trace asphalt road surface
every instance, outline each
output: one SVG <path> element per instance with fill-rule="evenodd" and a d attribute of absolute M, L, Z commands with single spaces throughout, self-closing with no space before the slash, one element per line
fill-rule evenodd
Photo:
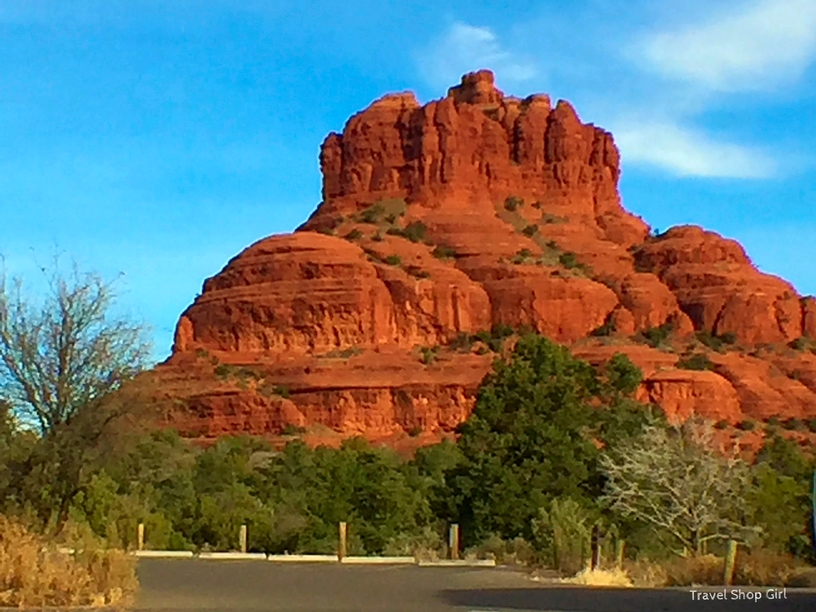
<path fill-rule="evenodd" d="M 816 591 L 786 591 L 787 599 L 768 600 L 767 589 L 760 589 L 762 600 L 695 600 L 688 589 L 643 590 L 639 589 L 594 589 L 543 585 L 529 580 L 522 574 L 498 568 L 431 568 L 412 566 L 344 566 L 329 564 L 282 564 L 262 561 L 144 560 L 139 561 L 138 573 L 142 586 L 136 605 L 137 612 L 171 612 L 196 610 L 218 612 L 491 612 L 528 611 L 569 612 L 777 612 L 813 612 L 816 608 Z"/>

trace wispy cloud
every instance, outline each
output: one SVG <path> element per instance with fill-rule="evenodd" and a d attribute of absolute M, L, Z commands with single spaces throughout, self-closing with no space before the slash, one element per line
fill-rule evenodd
<path fill-rule="evenodd" d="M 758 2 L 743 2 L 736 12 L 716 16 L 708 21 L 648 36 L 639 45 L 642 56 L 651 67 L 667 77 L 680 79 L 716 91 L 730 91 L 764 89 L 800 77 L 816 56 L 816 0 L 762 0 Z"/>
<path fill-rule="evenodd" d="M 537 71 L 533 63 L 527 59 L 505 49 L 492 29 L 456 22 L 451 25 L 441 38 L 434 41 L 418 58 L 418 66 L 421 74 L 429 84 L 442 87 L 456 83 L 462 74 L 483 68 L 489 68 L 498 74 L 503 81 L 517 82 L 526 81 L 536 76 Z"/>
<path fill-rule="evenodd" d="M 776 164 L 767 154 L 758 149 L 712 139 L 702 132 L 687 128 L 673 122 L 623 124 L 614 129 L 615 138 L 623 153 L 625 161 L 658 167 L 680 176 L 692 176 L 714 178 L 745 178 L 756 179 L 773 177 L 776 172 Z"/>

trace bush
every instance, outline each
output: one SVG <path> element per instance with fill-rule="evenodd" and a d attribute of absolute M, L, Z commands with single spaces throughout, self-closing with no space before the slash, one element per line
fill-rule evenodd
<path fill-rule="evenodd" d="M 284 425 L 280 433 L 285 436 L 293 436 L 302 434 L 306 433 L 306 429 L 307 428 L 290 423 Z"/>
<path fill-rule="evenodd" d="M 803 431 L 807 429 L 806 425 L 802 420 L 795 418 L 788 418 L 783 423 L 783 427 L 788 430 L 799 431 Z"/>
<path fill-rule="evenodd" d="M 528 237 L 531 237 L 535 235 L 538 231 L 538 226 L 535 224 L 531 224 L 527 226 L 522 230 L 522 234 Z"/>
<path fill-rule="evenodd" d="M 810 432 L 815 433 L 816 433 L 816 418 L 811 418 L 806 421 L 806 423 L 807 427 Z"/>
<path fill-rule="evenodd" d="M 437 245 L 432 252 L 433 256 L 438 259 L 444 259 L 455 258 L 457 255 L 456 251 L 453 248 L 441 245 Z"/>
<path fill-rule="evenodd" d="M 354 227 L 347 235 L 346 233 L 345 239 L 350 240 L 356 240 L 361 239 L 363 235 L 361 231 L 355 228 Z"/>
<path fill-rule="evenodd" d="M 568 269 L 573 269 L 578 267 L 579 263 L 576 255 L 572 252 L 564 252 L 559 257 L 559 261 L 561 265 Z"/>
<path fill-rule="evenodd" d="M 387 264 L 393 266 L 399 266 L 401 263 L 401 256 L 393 254 L 387 256 L 383 261 Z"/>
<path fill-rule="evenodd" d="M 670 337 L 674 330 L 673 324 L 668 322 L 656 327 L 651 327 L 641 332 L 634 337 L 637 340 L 643 341 L 653 348 L 658 348 Z"/>
<path fill-rule="evenodd" d="M 533 519 L 532 528 L 536 547 L 543 555 L 544 560 L 553 568 L 566 575 L 574 575 L 584 568 L 590 552 L 590 537 L 593 521 L 591 513 L 573 499 L 561 498 L 552 500 L 548 510 L 540 509 L 538 519 Z"/>
<path fill-rule="evenodd" d="M 714 365 L 707 355 L 700 353 L 696 353 L 687 358 L 679 360 L 676 365 L 679 369 L 703 371 L 714 369 Z"/>
<path fill-rule="evenodd" d="M 258 388 L 258 391 L 263 395 L 267 397 L 278 396 L 286 399 L 290 397 L 290 392 L 287 386 L 281 385 L 271 385 L 265 384 Z"/>
<path fill-rule="evenodd" d="M 717 352 L 722 352 L 726 345 L 732 345 L 736 343 L 737 339 L 736 335 L 732 332 L 728 332 L 718 335 L 713 334 L 705 329 L 700 331 L 696 332 L 696 339 L 709 348 Z"/>
<path fill-rule="evenodd" d="M 756 549 L 747 551 L 739 550 L 736 558 L 734 578 L 733 583 L 739 585 L 762 586 L 774 586 L 781 587 L 788 586 L 806 564 L 789 555 L 764 549 Z"/>
<path fill-rule="evenodd" d="M 612 317 L 608 317 L 603 325 L 593 330 L 590 335 L 594 337 L 604 337 L 612 335 L 616 332 L 616 327 Z"/>
<path fill-rule="evenodd" d="M 359 217 L 361 222 L 371 224 L 377 224 L 385 211 L 384 207 L 380 204 L 375 204 L 370 206 L 361 212 Z"/>
<path fill-rule="evenodd" d="M 421 242 L 425 239 L 427 231 L 427 227 L 420 221 L 411 222 L 405 229 L 395 228 L 391 228 L 387 230 L 387 234 L 398 235 L 407 239 L 415 243 Z"/>
<path fill-rule="evenodd" d="M 73 555 L 58 551 L 53 542 L 33 533 L 19 523 L 0 515 L 0 606 L 31 607 L 41 607 L 127 605 L 131 603 L 138 585 L 134 559 L 117 550 L 104 550 L 99 542 L 73 543 L 76 548 Z"/>
<path fill-rule="evenodd" d="M 724 581 L 724 559 L 710 554 L 706 555 L 676 558 L 664 564 L 664 568 L 666 572 L 666 581 L 665 586 L 718 585 L 722 585 Z"/>
<path fill-rule="evenodd" d="M 752 420 L 743 420 L 737 424 L 737 428 L 743 431 L 752 431 L 756 429 L 756 422 Z"/>
<path fill-rule="evenodd" d="M 458 352 L 470 352 L 476 338 L 465 332 L 458 332 L 454 339 L 450 342 L 449 347 Z"/>
<path fill-rule="evenodd" d="M 515 211 L 524 204 L 524 200 L 521 198 L 515 196 L 511 196 L 505 199 L 504 206 L 505 210 L 511 212 Z"/>
<path fill-rule="evenodd" d="M 376 242 L 379 242 L 383 240 L 383 238 L 380 232 L 378 231 L 372 236 L 372 240 Z"/>
<path fill-rule="evenodd" d="M 429 365 L 435 362 L 437 358 L 437 354 L 439 350 L 439 347 L 430 347 L 424 346 L 420 348 L 420 360 L 424 365 Z"/>
<path fill-rule="evenodd" d="M 512 260 L 512 263 L 517 264 L 521 264 L 525 262 L 529 258 L 533 255 L 530 250 L 526 248 L 521 248 L 517 253 Z"/>

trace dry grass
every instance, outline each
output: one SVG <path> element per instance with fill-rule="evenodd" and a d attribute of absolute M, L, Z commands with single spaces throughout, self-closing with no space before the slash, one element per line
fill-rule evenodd
<path fill-rule="evenodd" d="M 624 564 L 624 570 L 634 586 L 641 588 L 649 588 L 665 586 L 667 582 L 667 573 L 665 569 L 661 564 L 647 560 L 639 560 L 637 561 L 626 561 Z"/>
<path fill-rule="evenodd" d="M 562 582 L 570 584 L 589 586 L 610 587 L 633 587 L 633 581 L 624 571 L 615 569 L 599 569 L 591 570 L 587 569 L 570 578 L 563 579 Z"/>
<path fill-rule="evenodd" d="M 37 607 L 128 605 L 132 601 L 137 585 L 134 561 L 123 552 L 115 550 L 105 550 L 98 546 L 78 548 L 74 554 L 59 552 L 55 544 L 33 533 L 16 521 L 0 516 L 0 606 Z"/>
<path fill-rule="evenodd" d="M 627 563 L 626 571 L 636 586 L 679 586 L 702 585 L 723 585 L 725 564 L 723 558 L 712 555 L 703 555 L 695 557 L 680 557 L 664 563 L 641 562 Z M 810 583 L 810 577 L 814 575 L 804 563 L 789 555 L 761 549 L 754 550 L 740 550 L 737 555 L 733 580 L 733 585 L 758 586 L 805 586 Z"/>
<path fill-rule="evenodd" d="M 722 585 L 724 576 L 724 559 L 711 554 L 705 555 L 676 558 L 664 564 L 667 578 L 666 586 L 713 585 Z"/>
<path fill-rule="evenodd" d="M 763 586 L 792 586 L 796 579 L 804 574 L 807 566 L 802 562 L 789 555 L 761 549 L 738 552 L 734 578 L 734 583 L 740 585 Z"/>

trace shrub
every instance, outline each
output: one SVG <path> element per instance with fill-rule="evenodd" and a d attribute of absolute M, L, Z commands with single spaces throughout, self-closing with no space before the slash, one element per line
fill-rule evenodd
<path fill-rule="evenodd" d="M 431 274 L 428 271 L 424 270 L 417 266 L 412 265 L 407 268 L 406 272 L 412 276 L 419 279 L 423 279 L 430 278 Z"/>
<path fill-rule="evenodd" d="M 522 231 L 522 235 L 523 234 L 528 237 L 532 237 L 534 235 L 538 232 L 538 226 L 535 224 L 529 224 L 531 225 L 527 225 Z"/>
<path fill-rule="evenodd" d="M 656 327 L 652 327 L 645 330 L 636 335 L 634 339 L 643 341 L 653 348 L 657 348 L 663 344 L 671 335 L 674 331 L 674 327 L 672 323 L 668 322 Z"/>
<path fill-rule="evenodd" d="M 737 428 L 743 431 L 752 431 L 756 429 L 756 422 L 751 420 L 743 420 L 737 424 Z"/>
<path fill-rule="evenodd" d="M 697 340 L 714 351 L 720 352 L 724 349 L 725 345 L 733 345 L 737 340 L 736 335 L 732 332 L 726 332 L 720 335 L 716 335 L 706 330 L 701 330 L 696 333 Z"/>
<path fill-rule="evenodd" d="M 716 585 L 722 585 L 724 581 L 724 559 L 712 555 L 699 555 L 701 556 L 682 557 L 674 559 L 664 564 L 664 568 L 666 572 L 666 586 Z"/>
<path fill-rule="evenodd" d="M 568 220 L 564 217 L 559 216 L 547 213 L 542 216 L 542 221 L 546 224 L 552 224 L 563 223 Z"/>
<path fill-rule="evenodd" d="M 474 557 L 478 559 L 494 559 L 498 565 L 529 565 L 537 560 L 538 555 L 532 545 L 521 537 L 517 537 L 506 541 L 496 534 L 491 534 L 488 538 L 476 546 L 465 550 L 465 557 Z"/>
<path fill-rule="evenodd" d="M 421 435 L 423 431 L 421 427 L 419 426 L 412 426 L 407 432 L 410 437 L 417 437 Z"/>
<path fill-rule="evenodd" d="M 593 330 L 590 335 L 596 337 L 603 337 L 612 335 L 616 331 L 616 327 L 612 317 L 608 317 L 604 323 L 604 324 Z"/>
<path fill-rule="evenodd" d="M 730 423 L 726 420 L 718 420 L 714 425 L 715 428 L 719 430 L 723 430 L 727 428 L 729 424 Z"/>
<path fill-rule="evenodd" d="M 459 332 L 450 343 L 449 347 L 453 350 L 460 352 L 470 352 L 474 343 L 475 338 L 466 332 Z"/>
<path fill-rule="evenodd" d="M 515 196 L 511 196 L 505 199 L 504 205 L 504 209 L 510 212 L 516 211 L 519 207 L 523 206 L 524 200 L 521 198 Z"/>
<path fill-rule="evenodd" d="M 383 238 L 380 232 L 378 231 L 372 236 L 372 240 L 378 242 L 382 241 L 384 239 Z"/>
<path fill-rule="evenodd" d="M 756 586 L 776 586 L 781 587 L 788 586 L 804 566 L 802 562 L 797 560 L 789 554 L 779 553 L 765 549 L 754 549 L 746 551 L 739 550 L 736 558 L 734 578 L 734 584 Z"/>
<path fill-rule="evenodd" d="M 318 233 L 325 235 L 331 236 L 335 235 L 335 231 L 333 228 L 327 227 L 322 227 L 317 230 Z"/>
<path fill-rule="evenodd" d="M 347 235 L 346 233 L 345 239 L 350 240 L 356 240 L 361 239 L 363 235 L 361 231 L 355 228 L 354 227 Z"/>
<path fill-rule="evenodd" d="M 435 362 L 437 358 L 439 347 L 420 347 L 420 360 L 424 365 L 429 365 Z"/>
<path fill-rule="evenodd" d="M 395 223 L 397 219 L 397 215 L 396 215 L 392 213 L 385 217 L 386 222 L 390 224 L 394 224 Z"/>
<path fill-rule="evenodd" d="M 457 254 L 453 248 L 447 246 L 441 245 L 437 245 L 432 252 L 433 256 L 438 259 L 442 259 L 455 258 Z"/>
<path fill-rule="evenodd" d="M 421 221 L 414 221 L 407 226 L 403 231 L 403 236 L 413 242 L 420 242 L 426 238 L 427 228 Z"/>
<path fill-rule="evenodd" d="M 385 211 L 384 207 L 380 204 L 375 204 L 370 206 L 361 212 L 359 217 L 361 222 L 371 224 L 377 224 Z"/>
<path fill-rule="evenodd" d="M 806 421 L 807 429 L 813 433 L 816 433 L 816 418 L 811 418 Z"/>
<path fill-rule="evenodd" d="M 589 556 L 590 536 L 592 525 L 591 513 L 570 497 L 555 498 L 550 504 L 549 509 L 540 509 L 538 518 L 532 520 L 532 529 L 537 549 L 541 551 L 550 566 L 567 575 L 574 575 L 582 569 Z"/>
<path fill-rule="evenodd" d="M 525 262 L 529 258 L 533 255 L 530 250 L 526 248 L 521 248 L 513 258 L 511 263 L 517 264 L 521 264 Z"/>
<path fill-rule="evenodd" d="M 231 366 L 226 364 L 219 364 L 214 368 L 214 372 L 217 377 L 221 379 L 227 378 L 233 374 L 235 369 Z"/>
<path fill-rule="evenodd" d="M 281 434 L 285 436 L 292 436 L 301 434 L 306 433 L 306 428 L 301 426 L 296 425 L 291 423 L 286 423 L 281 430 Z"/>
<path fill-rule="evenodd" d="M 786 419 L 783 423 L 783 427 L 788 430 L 800 431 L 804 431 L 807 427 L 803 421 L 797 418 L 793 418 Z"/>
<path fill-rule="evenodd" d="M 128 605 L 132 600 L 138 585 L 136 576 L 134 559 L 117 550 L 104 550 L 99 542 L 91 540 L 72 543 L 75 551 L 72 555 L 57 550 L 54 543 L 30 531 L 19 523 L 0 515 L 0 606 L 31 607 L 42 607 Z"/>
<path fill-rule="evenodd" d="M 571 252 L 564 252 L 559 257 L 559 261 L 561 265 L 568 269 L 572 269 L 578 267 L 579 263 L 575 254 Z"/>
<path fill-rule="evenodd" d="M 687 358 L 679 360 L 676 365 L 679 369 L 705 371 L 714 369 L 714 365 L 711 361 L 708 356 L 702 353 L 696 353 Z"/>
<path fill-rule="evenodd" d="M 387 264 L 393 266 L 399 266 L 401 263 L 401 256 L 393 254 L 387 256 L 383 261 Z"/>

